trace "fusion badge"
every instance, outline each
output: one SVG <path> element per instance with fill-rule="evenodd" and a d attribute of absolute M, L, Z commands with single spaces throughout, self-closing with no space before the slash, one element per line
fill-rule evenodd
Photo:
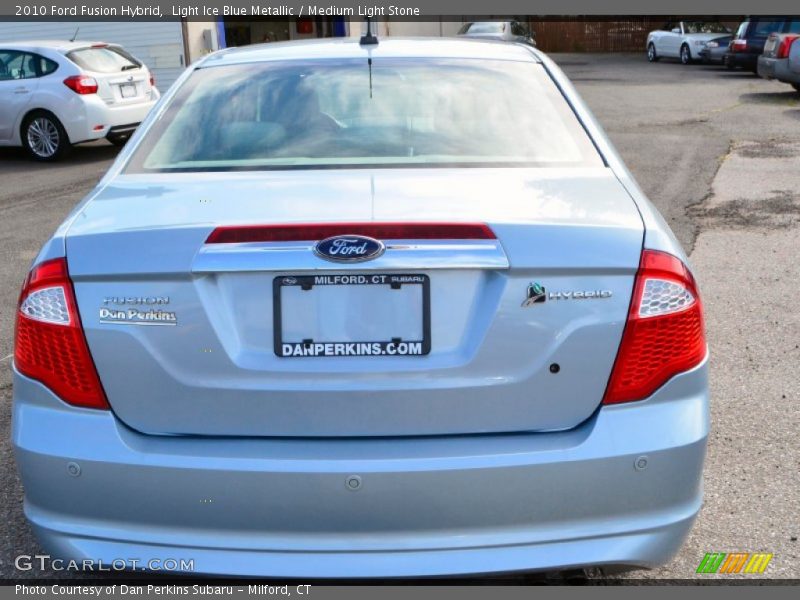
<path fill-rule="evenodd" d="M 168 305 L 170 301 L 169 297 L 153 296 L 138 296 L 132 297 L 110 296 L 105 298 L 103 302 L 105 306 L 99 309 L 99 321 L 103 324 L 154 325 L 161 325 L 172 326 L 177 325 L 176 313 L 158 308 L 144 308 L 148 306 L 157 306 Z M 131 308 L 131 305 L 137 306 L 141 308 Z"/>

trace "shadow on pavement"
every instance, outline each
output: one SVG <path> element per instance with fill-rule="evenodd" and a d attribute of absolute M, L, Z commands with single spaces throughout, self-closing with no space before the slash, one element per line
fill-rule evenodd
<path fill-rule="evenodd" d="M 773 104 L 800 105 L 800 95 L 791 88 L 787 86 L 787 91 L 775 92 L 757 92 L 741 94 L 739 99 L 743 102 Z"/>

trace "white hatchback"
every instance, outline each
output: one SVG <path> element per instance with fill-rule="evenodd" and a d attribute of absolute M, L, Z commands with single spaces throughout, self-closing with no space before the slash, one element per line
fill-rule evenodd
<path fill-rule="evenodd" d="M 34 159 L 49 161 L 63 156 L 73 144 L 106 138 L 115 145 L 123 145 L 160 97 L 152 75 L 144 64 L 119 46 L 105 43 L 57 41 L 35 41 L 14 43 L 0 42 L 0 146 L 23 146 Z"/>

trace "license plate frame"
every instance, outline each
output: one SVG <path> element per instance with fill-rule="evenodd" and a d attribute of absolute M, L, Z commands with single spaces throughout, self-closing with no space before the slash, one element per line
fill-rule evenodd
<path fill-rule="evenodd" d="M 330 275 L 283 275 L 273 278 L 273 347 L 275 355 L 281 358 L 326 358 L 398 357 L 416 357 L 428 355 L 431 349 L 431 318 L 430 279 L 426 274 L 412 273 L 370 273 L 364 274 Z M 384 285 L 390 287 L 409 285 L 422 285 L 422 340 L 403 340 L 399 338 L 390 340 L 338 341 L 323 341 L 283 342 L 282 288 L 286 286 L 298 286 L 309 289 L 321 285 Z M 291 351 L 285 354 L 286 346 L 291 346 Z M 363 352 L 366 344 L 369 348 L 369 352 Z M 390 349 L 390 345 L 394 345 L 394 353 Z M 298 351 L 298 346 L 302 346 L 302 352 Z M 398 345 L 407 344 L 404 348 Z"/>
<path fill-rule="evenodd" d="M 124 99 L 137 97 L 137 88 L 135 83 L 123 83 L 119 85 L 121 97 Z"/>

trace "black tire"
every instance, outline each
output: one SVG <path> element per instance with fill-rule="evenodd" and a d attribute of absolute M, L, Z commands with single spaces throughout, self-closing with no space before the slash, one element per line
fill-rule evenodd
<path fill-rule="evenodd" d="M 680 49 L 680 60 L 682 64 L 687 65 L 692 62 L 691 52 L 689 47 L 687 44 L 683 44 Z"/>
<path fill-rule="evenodd" d="M 661 58 L 657 54 L 654 44 L 652 42 L 648 44 L 647 51 L 647 58 L 649 62 L 656 62 Z"/>
<path fill-rule="evenodd" d="M 800 83 L 791 83 L 792 87 L 797 91 L 800 92 Z"/>
<path fill-rule="evenodd" d="M 58 160 L 66 155 L 72 147 L 68 135 L 60 121 L 51 113 L 43 110 L 36 110 L 27 115 L 22 124 L 21 131 L 21 137 L 23 146 L 31 157 L 36 161 L 50 162 Z"/>

